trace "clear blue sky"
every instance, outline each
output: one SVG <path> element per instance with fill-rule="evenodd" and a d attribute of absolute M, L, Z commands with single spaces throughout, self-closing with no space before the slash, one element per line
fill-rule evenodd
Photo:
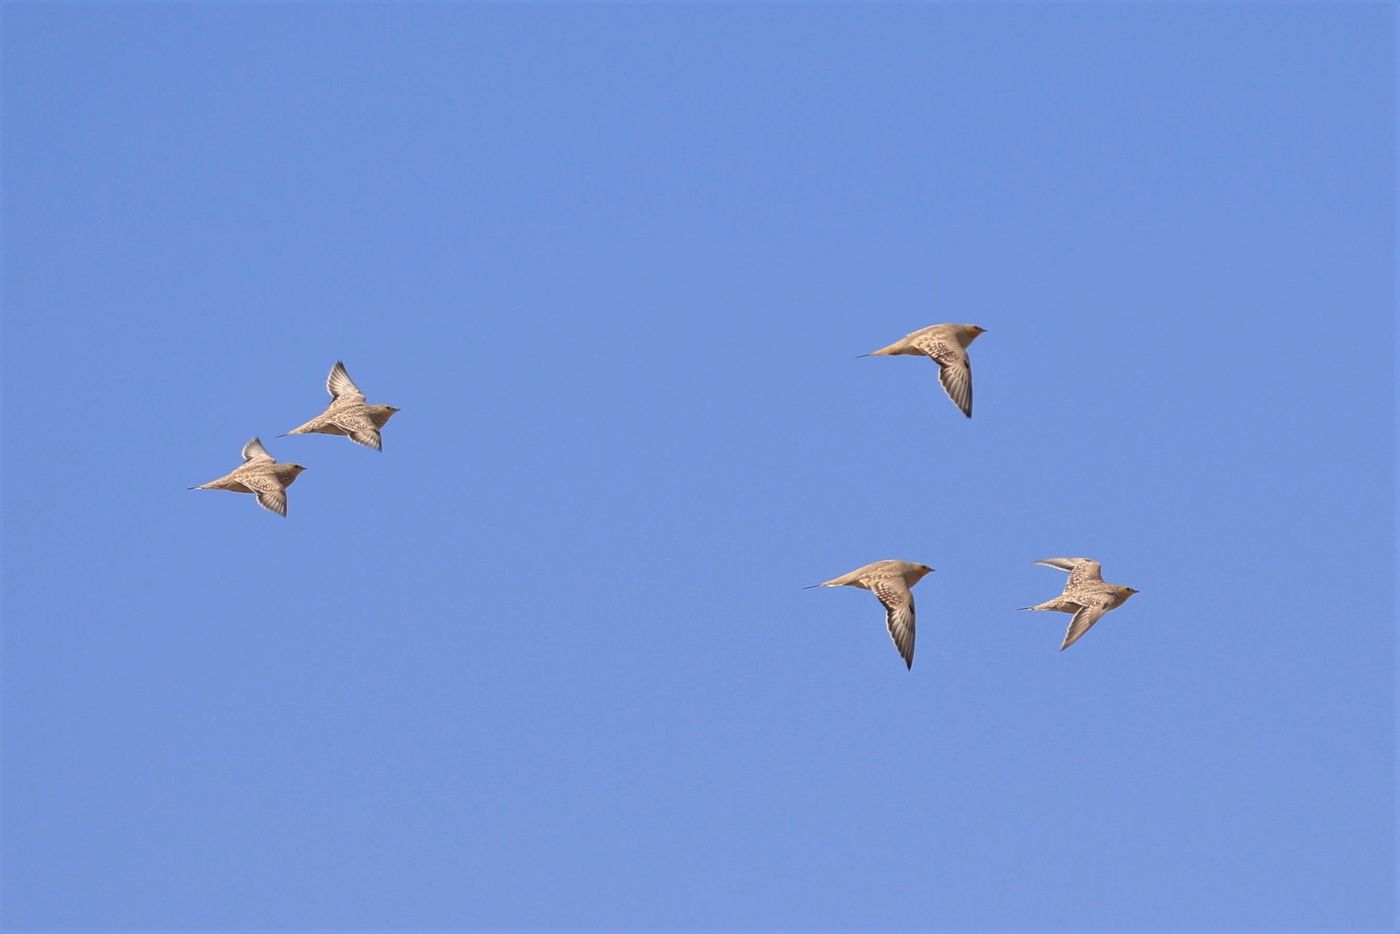
<path fill-rule="evenodd" d="M 1395 910 L 1394 8 L 1385 4 L 792 5 L 8 4 L 3 9 L 4 922 L 13 928 L 622 926 L 781 927 L 1385 927 Z M 870 594 L 799 588 L 885 556 L 925 562 L 915 667 L 905 672 Z M 1085 553 L 1141 593 L 1062 655 L 1063 616 L 1015 611 L 1057 593 L 1064 577 L 1033 560 Z M 400 406 L 380 455 L 337 438 L 273 438 L 322 409 L 326 370 L 339 358 L 374 400 Z M 926 360 L 855 358 L 920 326 L 977 322 L 975 419 L 959 416 Z M 254 433 L 281 459 L 305 463 L 285 521 L 232 494 L 184 491 L 231 469 Z"/>

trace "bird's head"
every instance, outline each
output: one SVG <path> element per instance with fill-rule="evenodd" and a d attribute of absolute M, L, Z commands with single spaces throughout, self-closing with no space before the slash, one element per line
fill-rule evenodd
<path fill-rule="evenodd" d="M 910 583 L 915 582 L 921 579 L 929 573 L 931 573 L 936 569 L 924 564 L 914 564 L 909 573 L 911 579 Z"/>
<path fill-rule="evenodd" d="M 305 466 L 297 464 L 291 464 L 289 465 L 293 470 L 297 476 L 307 468 Z"/>
<path fill-rule="evenodd" d="M 1118 588 L 1121 595 L 1125 600 L 1135 594 L 1139 592 L 1137 589 L 1127 586 L 1123 586 Z"/>
<path fill-rule="evenodd" d="M 970 341 L 981 335 L 986 329 L 976 325 L 964 325 L 962 329 L 966 337 Z"/>

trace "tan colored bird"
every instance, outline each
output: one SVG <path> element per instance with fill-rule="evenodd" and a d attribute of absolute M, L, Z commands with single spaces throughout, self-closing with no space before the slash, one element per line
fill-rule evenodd
<path fill-rule="evenodd" d="M 938 364 L 940 381 L 948 397 L 968 418 L 972 418 L 972 384 L 967 347 L 986 330 L 980 326 L 964 324 L 938 324 L 918 330 L 887 346 L 874 351 L 864 356 L 895 355 L 925 355 Z"/>
<path fill-rule="evenodd" d="M 1080 557 L 1049 558 L 1035 562 L 1041 565 L 1068 571 L 1069 577 L 1060 597 L 1021 609 L 1028 610 L 1065 612 L 1073 614 L 1060 650 L 1066 649 L 1080 638 L 1106 613 L 1120 606 L 1138 590 L 1131 587 L 1106 583 L 1102 579 L 1100 562 Z"/>
<path fill-rule="evenodd" d="M 301 465 L 278 463 L 267 451 L 258 438 L 254 437 L 242 448 L 243 464 L 224 476 L 212 481 L 189 489 L 212 489 L 255 494 L 259 504 L 269 510 L 285 517 L 287 513 L 286 490 L 306 468 Z"/>
<path fill-rule="evenodd" d="M 380 430 L 399 409 L 389 405 L 368 405 L 364 394 L 351 379 L 342 362 L 337 361 L 331 370 L 325 387 L 333 400 L 324 413 L 290 431 L 286 435 L 317 433 L 347 436 L 354 442 L 382 451 L 382 440 Z"/>
<path fill-rule="evenodd" d="M 805 588 L 849 586 L 870 590 L 886 608 L 888 630 L 897 650 L 906 663 L 906 667 L 911 669 L 915 642 L 915 605 L 910 588 L 934 569 L 926 565 L 891 559 L 874 562 L 828 581 Z"/>

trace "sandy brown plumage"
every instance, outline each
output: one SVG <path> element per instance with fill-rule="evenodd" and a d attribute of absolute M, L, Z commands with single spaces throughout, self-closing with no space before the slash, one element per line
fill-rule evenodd
<path fill-rule="evenodd" d="M 888 631 L 897 650 L 906 663 L 906 668 L 912 668 L 915 640 L 915 603 L 910 588 L 926 575 L 934 570 L 926 565 L 891 559 L 872 563 L 812 587 L 854 586 L 871 591 L 886 609 Z"/>
<path fill-rule="evenodd" d="M 291 485 L 305 468 L 301 465 L 278 463 L 267 451 L 258 438 L 254 436 L 242 449 L 243 463 L 228 474 L 209 482 L 188 489 L 212 489 L 254 494 L 261 506 L 284 517 L 287 513 L 286 488 Z"/>
<path fill-rule="evenodd" d="M 972 418 L 972 382 L 967 347 L 986 330 L 977 325 L 959 324 L 937 324 L 916 331 L 887 346 L 871 352 L 868 356 L 892 355 L 921 355 L 929 357 L 938 365 L 940 382 L 948 397 L 966 417 Z"/>
<path fill-rule="evenodd" d="M 382 451 L 381 429 L 399 409 L 389 405 L 367 404 L 365 395 L 351 379 L 342 362 L 336 361 L 327 379 L 326 388 L 333 401 L 322 414 L 288 432 L 287 435 L 318 433 L 345 436 L 356 443 Z"/>
<path fill-rule="evenodd" d="M 1134 588 L 1103 582 L 1100 562 L 1082 557 L 1048 558 L 1035 563 L 1067 571 L 1069 575 L 1063 591 L 1060 596 L 1036 605 L 1021 608 L 1027 610 L 1063 612 L 1073 614 L 1061 646 L 1061 652 L 1077 641 L 1105 614 L 1121 605 L 1138 590 Z"/>

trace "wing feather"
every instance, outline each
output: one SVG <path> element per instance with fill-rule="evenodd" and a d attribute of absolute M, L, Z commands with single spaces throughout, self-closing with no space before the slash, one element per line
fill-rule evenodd
<path fill-rule="evenodd" d="M 1063 558 L 1050 558 L 1039 560 L 1036 564 L 1068 571 L 1069 577 L 1065 589 L 1073 588 L 1089 582 L 1102 582 L 1101 569 L 1101 562 L 1081 557 L 1065 557 Z"/>
<path fill-rule="evenodd" d="M 337 361 L 328 375 L 326 386 L 328 392 L 335 402 L 365 402 L 365 396 L 351 379 L 342 361 Z"/>
<path fill-rule="evenodd" d="M 967 418 L 972 418 L 972 382 L 970 370 L 970 359 L 966 351 L 954 341 L 944 340 L 930 334 L 914 340 L 914 346 L 927 355 L 938 365 L 940 382 L 949 398 Z"/>
<path fill-rule="evenodd" d="M 1060 650 L 1063 651 L 1073 644 L 1087 632 L 1107 611 L 1107 607 L 1095 606 L 1081 606 L 1071 619 Z"/>
<path fill-rule="evenodd" d="M 352 441 L 382 451 L 382 440 L 380 432 L 367 411 L 361 410 L 337 414 L 330 422 L 343 430 Z"/>
<path fill-rule="evenodd" d="M 870 588 L 887 610 L 887 628 L 897 650 L 906 663 L 906 667 L 911 669 L 915 643 L 915 606 L 912 594 L 900 579 L 882 579 L 870 582 Z"/>
<path fill-rule="evenodd" d="M 255 436 L 243 447 L 241 452 L 244 463 L 276 463 L 274 459 L 262 444 L 259 438 Z"/>
<path fill-rule="evenodd" d="M 287 501 L 285 489 L 277 479 L 268 473 L 254 472 L 246 476 L 240 477 L 239 481 L 256 495 L 259 505 L 283 517 L 287 515 Z"/>

